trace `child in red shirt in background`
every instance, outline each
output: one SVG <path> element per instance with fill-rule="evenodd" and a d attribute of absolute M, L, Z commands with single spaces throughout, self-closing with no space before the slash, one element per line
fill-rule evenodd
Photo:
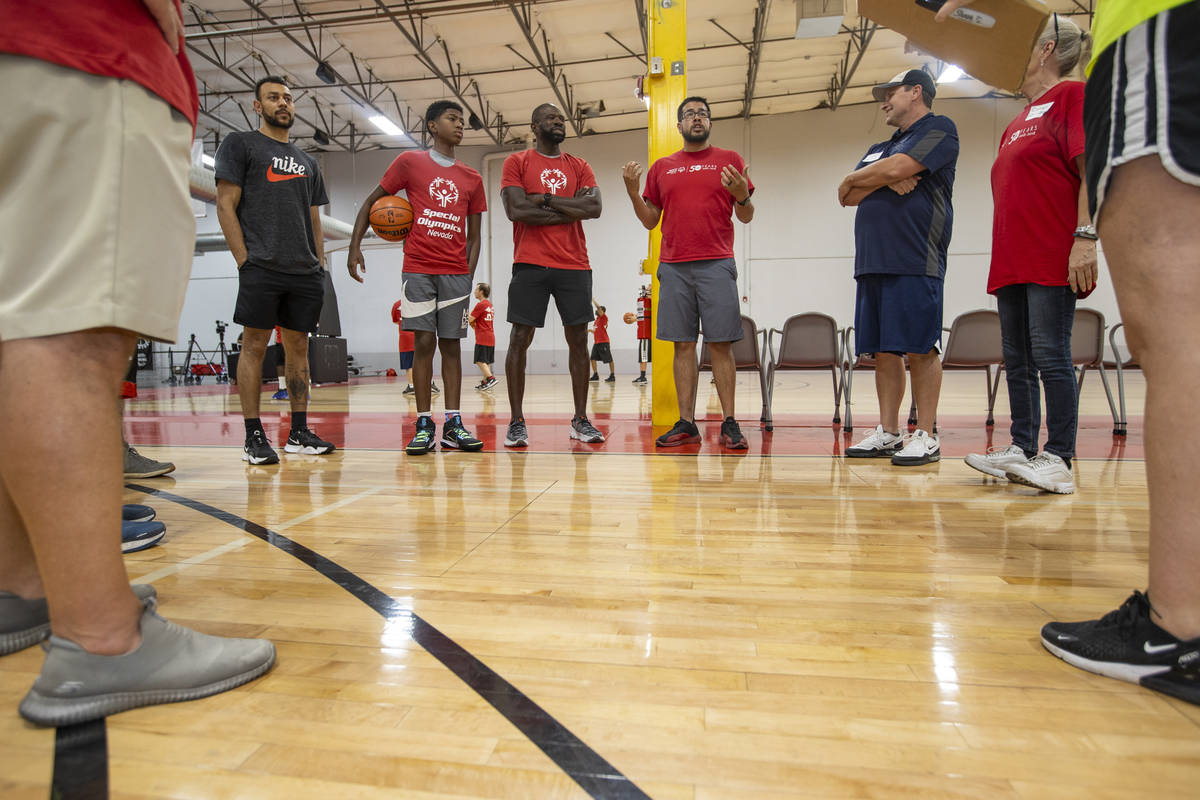
<path fill-rule="evenodd" d="M 593 298 L 592 302 L 596 310 L 597 315 L 589 331 L 593 334 L 594 342 L 591 352 L 591 362 L 592 374 L 588 381 L 595 382 L 600 381 L 597 369 L 597 361 L 608 364 L 611 373 L 604 382 L 615 382 L 615 369 L 611 351 L 610 337 L 607 331 L 608 319 L 606 315 L 606 307 L 599 305 Z"/>
<path fill-rule="evenodd" d="M 405 371 L 406 387 L 401 394 L 408 395 L 416 394 L 412 383 L 412 368 L 414 356 L 415 340 L 413 332 L 404 330 L 402 326 L 402 300 L 397 300 L 392 309 L 391 316 L 393 323 L 397 325 L 399 330 L 398 339 L 398 347 L 400 363 L 400 368 Z M 441 391 L 435 383 L 431 383 L 431 393 L 437 393 Z"/>
<path fill-rule="evenodd" d="M 492 372 L 491 366 L 494 362 L 495 337 L 494 328 L 494 308 L 490 301 L 490 285 L 480 282 L 475 288 L 474 297 L 479 301 L 470 312 L 469 325 L 475 332 L 474 363 L 482 372 L 482 381 L 474 387 L 478 390 L 490 390 L 497 381 Z"/>

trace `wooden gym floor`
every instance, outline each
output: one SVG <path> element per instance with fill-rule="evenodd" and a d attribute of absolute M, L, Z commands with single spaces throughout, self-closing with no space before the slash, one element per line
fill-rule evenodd
<path fill-rule="evenodd" d="M 740 456 L 719 451 L 714 420 L 701 447 L 654 453 L 647 392 L 624 376 L 591 387 L 592 418 L 611 440 L 589 447 L 568 440 L 569 395 L 566 376 L 531 376 L 527 409 L 534 445 L 525 453 L 495 447 L 508 420 L 504 381 L 489 395 L 464 391 L 465 421 L 489 443 L 487 452 L 403 456 L 414 405 L 394 380 L 371 379 L 314 390 L 311 427 L 344 448 L 329 457 L 285 456 L 278 467 L 247 467 L 239 459 L 243 428 L 230 387 L 147 388 L 127 408 L 128 438 L 146 454 L 178 464 L 172 476 L 131 482 L 126 501 L 151 503 L 169 527 L 164 544 L 126 558 L 131 579 L 155 583 L 164 615 L 210 633 L 269 637 L 278 644 L 279 664 L 265 678 L 215 698 L 118 714 L 80 746 L 53 732 L 24 725 L 14 709 L 41 665 L 37 647 L 0 661 L 0 798 L 45 798 L 54 774 L 65 798 L 104 781 L 118 798 L 751 798 L 1113 798 L 1194 796 L 1200 779 L 1200 708 L 1071 668 L 1042 650 L 1037 632 L 1048 619 L 1087 619 L 1112 609 L 1145 582 L 1147 510 L 1140 417 L 1132 418 L 1128 441 L 1116 440 L 1098 377 L 1089 374 L 1082 397 L 1076 495 L 1051 496 L 986 478 L 963 465 L 961 455 L 987 446 L 981 374 L 947 373 L 940 415 L 944 461 L 918 469 L 837 458 L 848 439 L 830 425 L 832 402 L 828 375 L 787 373 L 778 380 L 773 434 L 757 430 L 758 394 L 755 376 L 739 375 L 738 402 L 752 448 Z M 873 380 L 865 373 L 856 380 L 856 439 L 875 423 Z M 277 445 L 284 403 L 264 399 L 264 418 Z M 1000 397 L 994 443 L 1006 445 L 1007 407 Z M 1144 386 L 1138 372 L 1129 378 L 1130 408 L 1140 409 Z M 716 420 L 715 392 L 704 382 L 699 406 Z"/>

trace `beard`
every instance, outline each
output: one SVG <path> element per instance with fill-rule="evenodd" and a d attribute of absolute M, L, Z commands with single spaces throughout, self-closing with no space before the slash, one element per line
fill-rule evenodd
<path fill-rule="evenodd" d="M 278 128 L 289 129 L 292 127 L 295 121 L 295 116 L 285 112 L 276 112 L 276 114 L 269 117 L 264 117 L 265 121 L 270 125 Z M 287 114 L 285 119 L 280 119 L 280 113 Z"/>
<path fill-rule="evenodd" d="M 565 140 L 566 135 L 564 130 L 552 129 L 543 129 L 543 137 L 548 141 L 554 144 L 560 144 Z"/>
<path fill-rule="evenodd" d="M 709 137 L 711 132 L 711 128 L 707 129 L 700 133 L 696 133 L 690 128 L 685 128 L 681 133 L 685 142 L 694 143 L 705 143 Z"/>

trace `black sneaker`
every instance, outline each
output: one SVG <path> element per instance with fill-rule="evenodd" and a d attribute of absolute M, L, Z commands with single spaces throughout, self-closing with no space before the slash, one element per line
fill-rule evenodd
<path fill-rule="evenodd" d="M 122 522 L 122 553 L 128 553 L 137 552 L 157 545 L 165 535 L 166 527 L 162 522 L 156 521 L 146 522 Z"/>
<path fill-rule="evenodd" d="M 605 382 L 612 383 L 616 382 L 615 374 L 610 374 L 605 380 Z"/>
<path fill-rule="evenodd" d="M 440 388 L 438 387 L 436 383 L 431 383 L 431 393 L 436 394 L 441 392 Z"/>
<path fill-rule="evenodd" d="M 313 455 L 327 454 L 333 452 L 336 448 L 332 443 L 322 440 L 308 428 L 298 430 L 292 430 L 284 448 L 286 452 Z"/>
<path fill-rule="evenodd" d="M 463 426 L 461 416 L 455 415 L 443 425 L 443 433 L 441 441 L 442 448 L 458 449 L 468 452 L 474 452 L 482 450 L 483 442 L 475 437 Z"/>
<path fill-rule="evenodd" d="M 643 374 L 638 377 L 632 380 L 632 384 L 647 384 L 649 379 Z"/>
<path fill-rule="evenodd" d="M 587 380 L 590 382 L 599 382 L 600 379 L 598 373 L 593 373 L 593 375 Z"/>
<path fill-rule="evenodd" d="M 1072 665 L 1091 672 L 1140 685 L 1200 706 L 1200 637 L 1186 641 L 1181 640 L 1157 626 L 1151 619 L 1152 606 L 1146 594 L 1136 591 L 1122 606 L 1097 620 L 1072 623 L 1050 622 L 1041 629 L 1042 644 L 1050 652 Z"/>
<path fill-rule="evenodd" d="M 605 441 L 604 435 L 585 417 L 573 417 L 570 430 L 570 438 L 586 443 L 601 443 Z"/>
<path fill-rule="evenodd" d="M 524 419 L 511 421 L 508 427 L 506 437 L 504 444 L 507 447 L 527 447 L 529 443 L 527 431 Z"/>
<path fill-rule="evenodd" d="M 496 385 L 498 381 L 496 377 L 492 376 L 484 381 L 482 384 L 482 390 L 490 390 Z"/>
<path fill-rule="evenodd" d="M 701 439 L 698 429 L 694 423 L 680 419 L 669 431 L 656 439 L 655 443 L 657 447 L 672 447 L 686 444 L 699 443 Z"/>
<path fill-rule="evenodd" d="M 416 426 L 416 431 L 414 437 L 406 446 L 406 455 L 423 455 L 434 449 L 436 442 L 436 426 L 431 417 L 419 417 Z"/>
<path fill-rule="evenodd" d="M 256 430 L 247 436 L 244 447 L 243 460 L 255 465 L 270 464 L 277 464 L 279 460 L 278 454 L 270 445 L 263 431 Z"/>
<path fill-rule="evenodd" d="M 402 395 L 415 395 L 415 388 L 409 383 L 402 392 Z"/>
<path fill-rule="evenodd" d="M 748 443 L 743 435 L 737 422 L 733 417 L 726 417 L 722 423 L 719 441 L 722 446 L 731 449 L 743 450 L 748 448 Z"/>

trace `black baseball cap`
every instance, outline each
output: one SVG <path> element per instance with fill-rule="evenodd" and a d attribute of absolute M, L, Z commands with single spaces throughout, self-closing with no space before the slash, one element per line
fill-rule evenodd
<path fill-rule="evenodd" d="M 872 90 L 872 95 L 877 102 L 883 102 L 889 89 L 898 86 L 920 86 L 923 90 L 923 95 L 930 103 L 936 94 L 936 85 L 931 75 L 922 69 L 913 69 L 900 73 L 889 82 L 875 86 Z"/>

